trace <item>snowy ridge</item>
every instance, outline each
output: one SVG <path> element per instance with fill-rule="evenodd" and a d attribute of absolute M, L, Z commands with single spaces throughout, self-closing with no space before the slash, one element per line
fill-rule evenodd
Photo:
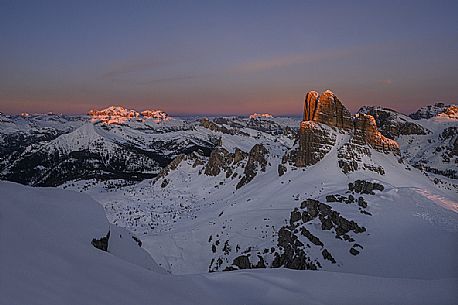
<path fill-rule="evenodd" d="M 121 106 L 111 106 L 107 108 L 102 110 L 91 110 L 87 113 L 91 118 L 91 122 L 96 122 L 100 121 L 107 124 L 123 124 L 133 119 L 137 121 L 142 121 L 150 119 L 154 120 L 156 123 L 160 122 L 164 120 L 168 120 L 168 115 L 164 111 L 160 110 L 145 110 L 140 113 L 134 110 L 130 110 L 125 108 Z"/>

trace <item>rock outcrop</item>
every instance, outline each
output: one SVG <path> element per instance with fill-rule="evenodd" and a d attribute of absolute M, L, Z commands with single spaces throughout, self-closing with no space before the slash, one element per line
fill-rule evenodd
<path fill-rule="evenodd" d="M 377 150 L 385 152 L 394 152 L 399 154 L 399 146 L 397 142 L 388 138 L 387 138 L 380 133 L 377 128 L 376 122 L 373 116 L 365 114 L 356 114 L 354 118 L 354 136 L 351 142 L 362 145 L 367 144 Z"/>
<path fill-rule="evenodd" d="M 296 151 L 293 151 L 292 159 L 294 160 L 294 165 L 298 167 L 303 167 L 315 164 L 321 160 L 331 149 L 335 142 L 335 138 L 329 130 L 313 122 L 307 121 L 302 121 L 300 127 L 298 138 L 298 147 Z"/>
<path fill-rule="evenodd" d="M 357 161 L 362 161 L 355 155 L 357 151 L 362 152 L 366 155 L 370 155 L 369 146 L 376 150 L 387 153 L 392 152 L 396 154 L 400 152 L 398 143 L 391 139 L 387 138 L 378 131 L 375 119 L 371 115 L 365 114 L 358 114 L 352 117 L 350 113 L 342 104 L 332 91 L 328 90 L 319 95 L 316 91 L 309 91 L 305 96 L 303 120 L 300 125 L 300 127 L 296 141 L 296 147 L 285 155 L 282 161 L 283 164 L 288 163 L 297 167 L 304 167 L 315 164 L 321 160 L 331 149 L 334 146 L 337 132 L 350 133 L 350 142 L 343 145 L 339 151 L 339 165 L 345 173 L 358 169 Z M 366 165 L 361 168 L 374 170 L 383 174 L 383 170 L 370 165 Z M 284 172 L 283 167 L 279 174 Z M 348 163 L 344 158 L 348 159 Z"/>
<path fill-rule="evenodd" d="M 401 135 L 424 135 L 431 132 L 425 128 L 408 117 L 394 110 L 377 106 L 379 107 L 369 106 L 365 106 L 360 108 L 358 112 L 359 113 L 367 114 L 373 116 L 376 122 L 377 127 L 384 136 L 391 139 L 395 139 Z"/>
<path fill-rule="evenodd" d="M 416 111 L 408 116 L 415 120 L 426 119 L 428 119 L 434 117 L 441 113 L 445 112 L 451 106 L 444 104 L 446 103 L 438 102 L 433 105 L 429 105 L 421 108 Z M 453 106 L 456 108 L 456 106 L 452 105 Z"/>
<path fill-rule="evenodd" d="M 267 165 L 267 161 L 266 157 L 269 151 L 261 144 L 255 144 L 249 153 L 248 160 L 244 170 L 244 175 L 235 188 L 238 189 L 243 186 L 250 182 L 257 174 L 258 170 L 265 171 Z"/>
<path fill-rule="evenodd" d="M 315 91 L 308 92 L 305 97 L 303 121 L 312 121 L 325 124 L 332 127 L 347 129 L 352 129 L 351 113 L 344 107 L 340 101 L 332 91 L 327 90 L 320 95 Z"/>

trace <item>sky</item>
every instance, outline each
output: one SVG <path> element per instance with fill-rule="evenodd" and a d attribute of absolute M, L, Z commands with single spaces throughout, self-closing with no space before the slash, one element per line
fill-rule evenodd
<path fill-rule="evenodd" d="M 46 1 L 0 0 L 0 111 L 5 113 L 48 112 L 76 114 L 119 104 L 136 110 L 161 109 L 173 115 L 271 113 L 275 115 L 300 115 L 303 105 L 304 93 L 310 90 L 332 90 L 350 111 L 355 112 L 361 105 L 380 105 L 409 113 L 420 107 L 439 101 L 456 104 L 458 96 L 458 1 L 212 1 L 64 1 Z"/>

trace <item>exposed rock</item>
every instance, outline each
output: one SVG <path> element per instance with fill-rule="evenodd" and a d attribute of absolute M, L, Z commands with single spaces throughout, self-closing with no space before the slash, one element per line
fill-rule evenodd
<path fill-rule="evenodd" d="M 95 237 L 91 242 L 91 243 L 94 247 L 103 251 L 107 251 L 108 249 L 108 244 L 110 236 L 110 231 L 108 231 L 107 235 L 99 239 L 95 239 Z"/>
<path fill-rule="evenodd" d="M 137 237 L 132 235 L 132 239 L 137 243 L 139 247 L 142 247 L 142 241 L 138 238 Z"/>
<path fill-rule="evenodd" d="M 278 172 L 279 176 L 283 176 L 285 174 L 287 170 L 286 166 L 282 165 L 284 164 L 279 164 L 278 167 Z"/>
<path fill-rule="evenodd" d="M 353 248 L 350 248 L 349 252 L 353 255 L 355 256 L 359 254 L 361 252 L 356 249 L 352 247 Z"/>
<path fill-rule="evenodd" d="M 380 151 L 385 152 L 393 152 L 399 154 L 400 152 L 398 143 L 395 141 L 385 137 L 378 131 L 377 126 L 375 120 L 371 115 L 361 114 L 356 114 L 354 118 L 354 136 L 351 142 L 362 145 L 367 144 L 373 148 Z"/>
<path fill-rule="evenodd" d="M 326 249 L 325 248 L 322 252 L 322 254 L 323 258 L 330 261 L 334 264 L 336 263 L 335 259 L 333 257 L 330 252 Z"/>
<path fill-rule="evenodd" d="M 257 174 L 258 169 L 259 167 L 262 172 L 266 171 L 267 161 L 266 157 L 269 151 L 261 144 L 255 144 L 249 153 L 248 159 L 244 171 L 244 175 L 239 182 L 236 187 L 236 190 L 243 186 L 250 182 Z"/>
<path fill-rule="evenodd" d="M 297 236 L 292 233 L 288 228 L 282 227 L 278 233 L 278 246 L 283 249 L 283 253 L 279 254 L 275 251 L 274 258 L 272 263 L 272 267 L 275 268 L 283 267 L 291 269 L 302 270 L 317 270 L 317 265 L 311 261 L 304 251 L 303 248 L 304 245 L 298 240 Z"/>
<path fill-rule="evenodd" d="M 363 208 L 367 208 L 367 206 L 368 206 L 366 201 L 365 201 L 363 197 L 359 197 L 358 200 L 358 205 Z"/>
<path fill-rule="evenodd" d="M 347 132 L 351 134 L 351 139 L 350 143 L 346 143 L 340 147 L 338 153 L 339 161 L 339 166 L 345 174 L 357 170 L 358 168 L 371 170 L 384 175 L 384 170 L 380 166 L 369 164 L 364 164 L 360 167 L 358 163 L 362 162 L 361 155 L 370 155 L 370 151 L 367 146 L 368 145 L 377 150 L 387 153 L 392 152 L 396 154 L 400 154 L 399 145 L 393 140 L 387 138 L 378 131 L 376 123 L 373 117 L 367 114 L 358 114 L 353 118 L 348 110 L 344 107 L 340 101 L 331 91 L 327 90 L 320 95 L 315 91 L 308 92 L 305 96 L 303 121 L 301 123 L 295 147 L 290 152 L 286 153 L 282 160 L 283 164 L 287 162 L 298 167 L 304 167 L 315 164 L 319 161 L 331 150 L 335 143 L 336 137 L 336 132 Z"/>
<path fill-rule="evenodd" d="M 248 154 L 240 149 L 238 148 L 236 148 L 234 154 L 233 160 L 233 164 L 237 165 L 239 162 L 246 158 Z"/>
<path fill-rule="evenodd" d="M 235 134 L 235 130 L 231 130 L 224 126 L 221 126 L 211 121 L 207 118 L 204 118 L 200 120 L 200 122 L 201 126 L 213 131 L 216 131 L 221 132 L 227 134 Z"/>
<path fill-rule="evenodd" d="M 357 193 L 375 195 L 374 190 L 376 190 L 383 191 L 384 189 L 383 185 L 380 184 L 375 182 L 371 182 L 363 180 L 356 180 L 355 182 L 351 183 L 349 183 L 348 187 L 350 191 Z"/>
<path fill-rule="evenodd" d="M 327 195 L 326 197 L 326 201 L 329 202 L 337 202 L 341 203 L 343 202 L 347 204 L 353 203 L 354 202 L 354 198 L 353 195 L 349 195 L 348 198 L 346 196 L 342 196 L 342 195 L 337 194 L 335 195 Z"/>
<path fill-rule="evenodd" d="M 249 116 L 249 117 L 251 120 L 262 119 L 269 119 L 274 117 L 270 114 L 266 113 L 257 114 L 259 113 L 254 113 Z"/>
<path fill-rule="evenodd" d="M 163 178 L 169 174 L 170 172 L 171 171 L 176 170 L 179 165 L 182 161 L 186 159 L 186 155 L 185 154 L 181 154 L 176 157 L 165 167 L 164 167 L 158 175 L 158 178 Z"/>
<path fill-rule="evenodd" d="M 158 121 L 169 120 L 168 115 L 164 111 L 158 110 L 145 110 L 140 113 L 134 110 L 130 110 L 125 108 L 121 106 L 111 106 L 107 108 L 102 110 L 89 110 L 88 114 L 93 122 L 100 121 L 106 124 L 122 124 L 126 122 L 131 119 L 134 119 L 138 121 L 142 121 L 146 119 L 154 119 Z"/>
<path fill-rule="evenodd" d="M 355 233 L 360 233 L 365 232 L 366 229 L 364 227 L 360 227 L 356 222 L 348 220 L 335 211 L 330 206 L 313 199 L 308 199 L 300 204 L 302 209 L 306 208 L 306 211 L 302 211 L 302 221 L 305 223 L 310 221 L 318 217 L 321 222 L 322 226 L 321 225 L 322 230 L 330 230 L 334 228 L 336 233 L 336 237 L 341 238 L 342 236 L 345 240 L 350 239 L 347 235 L 348 232 L 352 231 Z"/>
<path fill-rule="evenodd" d="M 259 260 L 257 264 L 254 266 L 252 267 L 255 268 L 266 268 L 266 265 L 263 257 L 259 255 L 258 256 Z"/>
<path fill-rule="evenodd" d="M 326 127 L 310 121 L 302 121 L 299 131 L 297 142 L 297 147 L 287 154 L 285 156 L 285 160 L 298 167 L 304 167 L 315 164 L 321 160 L 331 149 L 335 142 L 335 134 L 331 131 L 326 129 Z"/>
<path fill-rule="evenodd" d="M 319 246 L 323 246 L 323 244 L 319 238 L 314 235 L 309 231 L 306 228 L 302 227 L 301 230 L 301 234 L 307 238 L 309 240 L 315 245 Z"/>
<path fill-rule="evenodd" d="M 233 265 L 237 266 L 240 269 L 251 269 L 251 264 L 249 259 L 247 255 L 243 255 L 236 257 L 233 262 Z"/>
<path fill-rule="evenodd" d="M 165 188 L 169 183 L 169 180 L 168 179 L 164 179 L 161 184 L 161 188 Z"/>
<path fill-rule="evenodd" d="M 351 129 L 352 127 L 351 114 L 342 104 L 332 91 L 326 90 L 319 97 L 317 91 L 311 91 L 306 94 L 305 99 L 303 121 L 312 121 L 325 124 L 329 126 L 347 129 Z"/>
<path fill-rule="evenodd" d="M 439 114 L 441 116 L 446 116 L 453 119 L 458 119 L 458 106 L 454 105 L 449 105 L 444 111 Z"/>
<path fill-rule="evenodd" d="M 377 126 L 380 131 L 384 136 L 389 138 L 394 139 L 402 135 L 412 135 L 410 134 L 423 135 L 430 132 L 420 125 L 412 121 L 412 119 L 402 114 L 388 108 L 368 106 L 364 106 L 357 112 L 371 115 L 374 117 Z"/>
<path fill-rule="evenodd" d="M 433 105 L 429 105 L 421 108 L 416 111 L 416 112 L 409 115 L 412 119 L 418 120 L 423 119 L 428 119 L 446 111 L 449 106 L 444 103 L 440 102 L 438 102 Z"/>
<path fill-rule="evenodd" d="M 229 153 L 226 149 L 221 147 L 217 147 L 211 152 L 209 160 L 205 168 L 205 174 L 211 176 L 216 176 L 220 174 L 221 170 L 227 166 L 229 159 L 230 158 Z"/>
<path fill-rule="evenodd" d="M 293 226 L 295 222 L 300 220 L 301 218 L 301 214 L 296 207 L 291 213 L 290 219 L 290 223 L 292 227 Z"/>
<path fill-rule="evenodd" d="M 448 141 L 448 145 L 444 147 L 445 155 L 446 153 L 448 158 L 452 158 L 454 156 L 458 156 L 458 127 L 452 126 L 453 127 L 448 127 L 444 129 L 440 135 L 440 139 L 444 144 Z"/>

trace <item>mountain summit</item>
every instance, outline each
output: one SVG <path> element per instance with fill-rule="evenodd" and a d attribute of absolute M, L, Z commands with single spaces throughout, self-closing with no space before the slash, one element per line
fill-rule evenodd
<path fill-rule="evenodd" d="M 122 106 L 111 106 L 107 108 L 102 110 L 89 110 L 88 114 L 93 122 L 100 121 L 107 124 L 121 124 L 126 123 L 129 119 L 134 119 L 138 121 L 144 121 L 142 120 L 152 119 L 158 122 L 168 119 L 168 116 L 164 111 L 160 110 L 145 110 L 140 113 L 134 110 L 129 110 Z"/>

